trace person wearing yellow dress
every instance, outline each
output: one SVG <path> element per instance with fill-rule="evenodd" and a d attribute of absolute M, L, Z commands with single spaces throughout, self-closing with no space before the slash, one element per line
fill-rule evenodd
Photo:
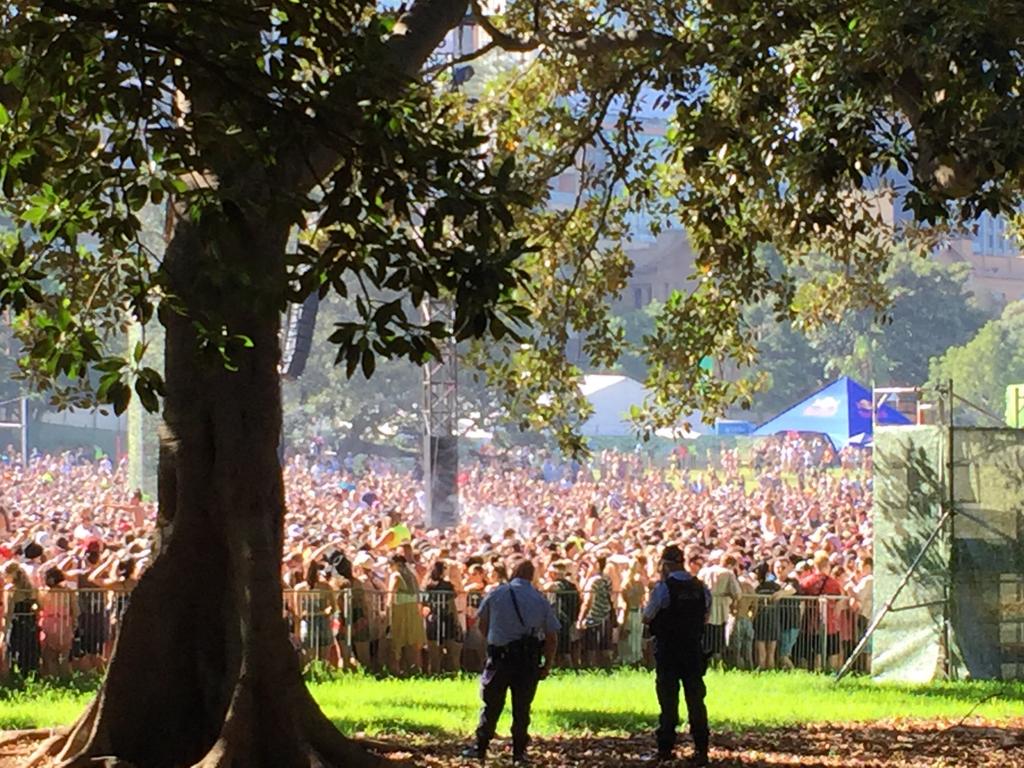
<path fill-rule="evenodd" d="M 420 603 L 419 586 L 415 576 L 403 555 L 395 554 L 390 559 L 390 571 L 388 589 L 390 616 L 390 664 L 393 671 L 398 672 L 416 673 L 422 668 L 422 656 L 426 640 L 426 632 Z"/>

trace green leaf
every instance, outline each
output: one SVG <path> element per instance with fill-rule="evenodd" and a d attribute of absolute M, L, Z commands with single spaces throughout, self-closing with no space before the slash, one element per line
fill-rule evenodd
<path fill-rule="evenodd" d="M 34 226 L 38 226 L 47 215 L 49 211 L 49 206 L 43 205 L 40 205 L 29 208 L 21 213 L 21 219 L 26 222 Z"/>
<path fill-rule="evenodd" d="M 153 413 L 159 411 L 159 401 L 155 391 L 147 380 L 141 378 L 136 381 L 134 389 L 146 411 Z"/>
<path fill-rule="evenodd" d="M 13 84 L 18 84 L 22 79 L 23 73 L 23 69 L 20 63 L 8 67 L 4 73 L 3 78 L 3 83 L 8 85 Z"/>
<path fill-rule="evenodd" d="M 376 357 L 371 349 L 368 348 L 363 351 L 361 361 L 362 373 L 366 379 L 370 379 L 374 372 L 376 364 Z"/>

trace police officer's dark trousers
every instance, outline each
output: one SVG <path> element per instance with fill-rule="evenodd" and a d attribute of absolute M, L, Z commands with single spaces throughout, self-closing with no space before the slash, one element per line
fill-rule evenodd
<path fill-rule="evenodd" d="M 697 752 L 707 753 L 709 745 L 709 730 L 705 698 L 706 690 L 703 678 L 706 667 L 702 651 L 698 649 L 691 653 L 678 652 L 656 652 L 656 691 L 660 709 L 659 726 L 656 732 L 658 752 L 670 752 L 675 745 L 677 728 L 679 720 L 679 688 L 681 683 L 683 689 L 691 735 Z"/>
<path fill-rule="evenodd" d="M 498 720 L 503 710 L 507 693 L 511 690 L 512 708 L 512 726 L 513 754 L 518 756 L 524 754 L 528 743 L 528 728 L 530 721 L 530 709 L 539 681 L 539 656 L 534 653 L 516 653 L 493 647 L 488 647 L 488 656 L 481 680 L 481 696 L 483 703 L 476 735 L 476 745 L 479 750 L 485 750 L 493 737 Z"/>

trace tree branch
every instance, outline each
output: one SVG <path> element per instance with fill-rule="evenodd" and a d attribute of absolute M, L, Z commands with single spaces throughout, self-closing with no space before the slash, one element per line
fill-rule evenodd
<path fill-rule="evenodd" d="M 432 74 L 446 69 L 450 69 L 476 60 L 484 56 L 494 50 L 500 48 L 496 41 L 492 40 L 487 43 L 476 50 L 466 54 L 430 67 L 426 71 L 427 74 Z"/>
<path fill-rule="evenodd" d="M 642 50 L 651 52 L 664 51 L 684 47 L 685 43 L 671 35 L 651 30 L 627 30 L 598 37 L 580 36 L 571 36 L 568 45 L 562 44 L 564 48 L 577 55 L 594 55 L 633 50 Z"/>
<path fill-rule="evenodd" d="M 399 17 L 387 46 L 391 60 L 382 63 L 379 81 L 382 95 L 401 87 L 403 83 L 418 76 L 432 53 L 437 49 L 448 33 L 462 22 L 468 9 L 468 0 L 416 0 L 410 9 Z M 339 160 L 338 151 L 323 144 L 304 145 L 300 142 L 281 159 L 281 167 L 286 170 L 285 184 L 306 190 L 321 182 L 332 172 Z"/>
<path fill-rule="evenodd" d="M 399 18 L 388 45 L 396 72 L 410 79 L 417 76 L 425 63 L 451 30 L 457 27 L 465 17 L 468 9 L 467 0 L 417 0 L 408 11 Z"/>
<path fill-rule="evenodd" d="M 470 0 L 474 19 L 498 47 L 511 52 L 525 52 L 534 50 L 542 46 L 547 46 L 570 52 L 578 56 L 598 55 L 629 50 L 640 50 L 653 51 L 664 50 L 681 45 L 681 41 L 671 35 L 653 30 L 622 30 L 594 37 L 586 32 L 574 32 L 556 29 L 553 33 L 545 31 L 540 23 L 540 5 L 535 3 L 535 20 L 533 37 L 519 38 L 498 28 L 484 11 L 479 0 Z"/>
<path fill-rule="evenodd" d="M 926 85 L 914 71 L 908 68 L 901 72 L 892 89 L 892 96 L 897 108 L 902 111 L 913 131 L 918 150 L 918 157 L 914 167 L 914 174 L 918 182 L 934 189 L 949 198 L 965 197 L 975 191 L 979 183 L 977 169 L 953 156 L 947 147 L 936 147 L 925 127 L 923 116 L 926 99 Z"/>
<path fill-rule="evenodd" d="M 338 142 L 351 143 L 352 137 L 344 133 L 345 119 L 353 119 L 359 115 L 356 108 L 339 99 L 334 101 L 335 109 L 330 116 L 310 115 L 304 105 L 291 99 L 274 98 L 281 95 L 277 83 L 254 67 L 232 67 L 229 62 L 221 61 L 216 54 L 177 34 L 174 29 L 161 27 L 151 21 L 145 23 L 127 16 L 115 7 L 107 9 L 81 5 L 75 0 L 47 0 L 50 7 L 82 23 L 94 25 L 102 29 L 109 28 L 130 36 L 141 44 L 180 56 L 189 66 L 193 74 L 201 77 L 193 79 L 187 98 L 196 113 L 213 113 L 222 96 L 222 91 L 245 96 L 254 108 L 282 114 Z M 198 100 L 199 87 L 194 79 L 208 80 L 209 85 L 201 89 L 206 95 L 202 101 Z"/>
<path fill-rule="evenodd" d="M 520 39 L 501 30 L 492 22 L 490 18 L 483 10 L 478 0 L 471 0 L 474 19 L 499 47 L 509 52 L 525 52 L 534 50 L 540 46 L 542 41 L 538 38 L 530 39 Z"/>

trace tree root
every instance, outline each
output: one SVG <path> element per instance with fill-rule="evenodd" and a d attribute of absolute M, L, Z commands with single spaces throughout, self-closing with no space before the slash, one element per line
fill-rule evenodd
<path fill-rule="evenodd" d="M 355 768 L 382 768 L 394 764 L 390 760 L 371 752 L 362 744 L 343 735 L 326 716 L 315 702 L 308 690 L 304 687 L 298 692 L 301 721 L 307 738 L 313 749 L 333 765 Z"/>
<path fill-rule="evenodd" d="M 339 732 L 319 709 L 303 685 L 293 692 L 294 720 L 283 728 L 291 727 L 295 743 L 287 745 L 286 753 L 278 757 L 283 762 L 300 768 L 380 768 L 397 766 L 394 762 L 368 751 L 363 745 L 349 739 Z M 243 676 L 238 686 L 218 739 L 205 756 L 191 768 L 236 768 L 247 763 L 247 758 L 254 747 L 252 741 L 252 700 Z"/>
<path fill-rule="evenodd" d="M 333 768 L 327 765 L 315 751 L 308 747 L 305 751 L 306 756 L 309 762 L 309 768 Z"/>
<path fill-rule="evenodd" d="M 305 768 L 397 768 L 407 764 L 402 761 L 396 761 L 366 752 L 361 753 L 357 760 L 340 761 L 329 759 L 312 745 L 308 743 L 299 746 L 297 757 L 301 766 Z M 192 768 L 234 768 L 245 763 L 238 762 L 237 755 L 231 746 L 219 741 L 199 763 Z M 93 762 L 80 765 L 69 766 L 66 768 L 94 768 Z M 126 768 L 120 764 L 117 764 L 117 768 Z"/>
<path fill-rule="evenodd" d="M 65 729 L 41 728 L 28 729 L 9 731 L 2 737 L 0 737 L 0 749 L 8 746 L 16 742 L 26 739 L 36 740 L 49 738 L 54 735 L 58 730 L 62 731 Z"/>
<path fill-rule="evenodd" d="M 113 756 L 87 757 L 83 756 L 62 764 L 62 768 L 137 768 L 134 764 L 122 760 Z"/>
<path fill-rule="evenodd" d="M 206 753 L 191 768 L 241 768 L 252 765 L 273 765 L 280 768 L 395 768 L 402 763 L 378 754 L 389 745 L 351 739 L 342 734 L 324 714 L 299 678 L 282 689 L 274 711 L 257 713 L 257 698 L 253 688 L 253 679 L 243 663 L 243 669 L 235 683 L 231 701 L 221 723 L 219 734 Z M 51 733 L 46 730 L 31 732 L 45 738 L 28 760 L 23 768 L 40 768 L 56 763 L 61 768 L 134 768 L 128 760 L 110 755 L 117 752 L 107 730 L 112 724 L 101 716 L 108 691 L 105 685 L 77 722 L 70 728 Z M 266 726 L 264 720 L 275 723 L 273 730 Z M 10 739 L 24 738 L 26 731 Z M 289 678 L 288 670 L 283 670 L 282 677 Z"/>
<path fill-rule="evenodd" d="M 23 768 L 35 768 L 57 760 L 62 768 L 78 768 L 84 764 L 79 761 L 78 752 L 84 747 L 95 725 L 101 695 L 95 698 L 77 722 L 69 728 L 52 729 L 42 729 L 38 732 L 50 734 L 25 761 Z M 92 763 L 90 768 L 105 767 L 105 763 Z"/>
<path fill-rule="evenodd" d="M 59 754 L 67 743 L 70 731 L 62 729 L 60 732 L 55 732 L 44 740 L 28 758 L 24 764 L 23 768 L 35 768 L 48 762 Z"/>
<path fill-rule="evenodd" d="M 303 735 L 296 757 L 300 764 L 309 768 L 396 768 L 404 763 L 370 752 L 369 748 L 383 749 L 388 746 L 381 742 L 352 740 L 342 735 L 314 705 L 310 707 L 302 706 L 303 711 L 297 720 Z M 60 768 L 136 768 L 133 764 L 113 756 L 93 754 L 87 747 L 95 719 L 95 707 L 91 707 L 72 728 L 51 733 L 49 728 L 18 732 L 0 742 L 0 746 L 28 736 L 46 737 L 27 760 L 22 768 L 38 768 L 58 759 Z M 246 763 L 245 748 L 239 749 L 237 745 L 246 743 L 245 717 L 239 714 L 241 710 L 236 710 L 226 717 L 221 736 L 206 755 L 192 768 L 235 768 Z"/>
<path fill-rule="evenodd" d="M 98 723 L 100 709 L 104 698 L 104 692 L 102 688 L 99 693 L 92 701 L 86 711 L 72 727 L 67 734 L 61 748 L 56 755 L 62 768 L 77 768 L 74 764 L 75 760 L 79 758 L 83 750 L 93 739 L 95 730 Z"/>
<path fill-rule="evenodd" d="M 191 768 L 230 768 L 237 764 L 247 764 L 248 753 L 252 748 L 251 743 L 247 744 L 247 737 L 253 721 L 253 699 L 249 679 L 243 670 L 236 682 L 230 704 L 216 741 L 204 757 Z M 241 743 L 248 748 L 240 754 L 238 748 Z"/>

